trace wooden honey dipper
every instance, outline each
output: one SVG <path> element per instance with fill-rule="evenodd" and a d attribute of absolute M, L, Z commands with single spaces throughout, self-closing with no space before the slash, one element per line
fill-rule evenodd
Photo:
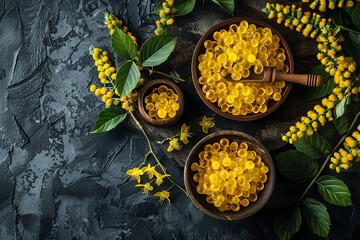
<path fill-rule="evenodd" d="M 311 87 L 318 87 L 322 85 L 323 80 L 322 76 L 314 74 L 294 74 L 284 73 L 277 71 L 273 68 L 269 67 L 264 67 L 263 73 L 259 74 L 255 74 L 255 73 L 251 71 L 250 75 L 246 78 L 241 79 L 239 80 L 235 80 L 227 78 L 222 78 L 223 80 L 232 81 L 230 82 L 253 83 L 266 83 L 278 81 L 283 81 L 293 83 L 300 84 Z"/>

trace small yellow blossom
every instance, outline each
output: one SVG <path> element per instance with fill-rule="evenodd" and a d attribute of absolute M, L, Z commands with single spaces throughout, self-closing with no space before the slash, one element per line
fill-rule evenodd
<path fill-rule="evenodd" d="M 201 122 L 199 122 L 199 125 L 202 126 L 202 130 L 204 133 L 208 133 L 208 129 L 213 128 L 215 125 L 215 121 L 214 123 L 213 118 L 209 117 L 203 116 L 203 118 Z"/>
<path fill-rule="evenodd" d="M 181 128 L 180 137 L 180 142 L 181 140 L 184 144 L 188 144 L 189 143 L 188 138 L 191 137 L 191 133 L 189 133 L 190 127 L 191 126 L 188 126 L 184 123 L 183 123 Z"/>
<path fill-rule="evenodd" d="M 142 193 L 144 194 L 148 194 L 150 190 L 151 191 L 153 190 L 153 186 L 150 186 L 152 185 L 148 182 L 144 184 L 136 184 L 135 187 L 142 187 Z"/>
<path fill-rule="evenodd" d="M 168 174 L 162 174 L 157 172 L 155 175 L 156 179 L 155 183 L 156 183 L 157 186 L 159 186 L 163 183 L 163 179 L 167 177 L 168 177 L 172 176 Z"/>
<path fill-rule="evenodd" d="M 182 147 L 180 143 L 179 144 L 179 139 L 177 138 L 172 138 L 169 142 L 169 147 L 167 149 L 168 152 L 170 152 L 174 150 L 174 149 L 176 150 L 180 150 Z"/>
<path fill-rule="evenodd" d="M 147 173 L 149 179 L 151 179 L 155 176 L 154 175 L 158 174 L 158 173 L 155 168 L 155 166 L 151 166 L 149 163 L 148 165 L 142 168 L 141 170 L 145 173 Z"/>
<path fill-rule="evenodd" d="M 159 202 L 162 204 L 166 199 L 170 204 L 170 198 L 169 200 L 170 194 L 171 193 L 165 190 L 164 191 L 158 192 L 154 194 L 155 197 L 159 197 Z"/>
<path fill-rule="evenodd" d="M 131 179 L 137 180 L 138 184 L 139 182 L 140 184 L 141 178 L 140 176 L 144 174 L 143 170 L 142 170 L 138 168 L 132 168 L 134 169 L 130 169 L 125 173 L 130 176 L 131 176 Z"/>

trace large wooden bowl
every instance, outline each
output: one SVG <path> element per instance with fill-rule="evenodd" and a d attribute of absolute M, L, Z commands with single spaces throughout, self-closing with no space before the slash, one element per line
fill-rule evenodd
<path fill-rule="evenodd" d="M 185 186 L 191 200 L 195 205 L 198 208 L 207 215 L 214 218 L 224 220 L 236 220 L 248 217 L 259 211 L 266 203 L 270 197 L 274 188 L 275 182 L 275 167 L 268 151 L 254 138 L 242 132 L 230 130 L 224 130 L 208 135 L 197 143 L 189 154 L 185 164 L 184 177 Z M 194 162 L 199 162 L 199 153 L 204 150 L 204 147 L 208 144 L 212 144 L 220 141 L 220 139 L 225 137 L 229 139 L 229 141 L 246 142 L 251 150 L 254 150 L 261 158 L 265 165 L 269 168 L 269 172 L 267 174 L 268 179 L 264 186 L 264 189 L 258 193 L 258 199 L 254 202 L 250 203 L 249 206 L 241 208 L 238 212 L 230 211 L 222 212 L 212 204 L 208 203 L 206 200 L 206 195 L 198 193 L 196 189 L 198 183 L 192 179 L 196 172 L 192 171 L 190 166 Z"/>
<path fill-rule="evenodd" d="M 286 85 L 283 89 L 281 94 L 282 96 L 280 101 L 276 101 L 272 100 L 266 104 L 268 108 L 266 112 L 254 114 L 254 113 L 249 114 L 245 115 L 234 115 L 230 113 L 221 111 L 216 102 L 214 103 L 210 102 L 202 91 L 201 86 L 198 80 L 201 75 L 200 71 L 198 69 L 198 63 L 199 65 L 198 56 L 205 52 L 204 42 L 209 39 L 213 39 L 212 35 L 216 31 L 223 29 L 229 29 L 231 24 L 239 24 L 243 20 L 247 21 L 249 24 L 252 23 L 259 27 L 267 27 L 271 29 L 273 33 L 277 35 L 280 39 L 280 47 L 284 48 L 286 57 L 285 63 L 289 66 L 289 73 L 294 73 L 294 66 L 293 57 L 291 53 L 290 49 L 284 37 L 276 30 L 271 26 L 259 20 L 250 18 L 240 17 L 234 18 L 228 19 L 217 24 L 212 27 L 201 37 L 196 46 L 192 58 L 191 67 L 192 79 L 193 83 L 198 94 L 202 100 L 211 110 L 220 115 L 226 118 L 239 121 L 249 121 L 259 119 L 264 117 L 268 115 L 278 108 L 284 101 L 288 95 L 290 91 L 292 85 L 290 83 L 286 83 Z"/>
<path fill-rule="evenodd" d="M 144 86 L 142 88 L 139 94 L 138 107 L 139 113 L 142 118 L 147 122 L 155 126 L 169 126 L 176 123 L 181 117 L 183 115 L 185 106 L 184 100 L 184 96 L 182 90 L 174 83 L 168 80 L 164 79 L 155 79 L 157 80 L 152 80 L 149 82 Z M 179 103 L 180 107 L 176 114 L 173 118 L 167 119 L 159 119 L 159 120 L 152 118 L 148 115 L 147 111 L 145 108 L 145 103 L 144 101 L 145 97 L 149 95 L 152 91 L 154 89 L 160 86 L 164 85 L 171 89 L 178 95 L 179 99 Z"/>

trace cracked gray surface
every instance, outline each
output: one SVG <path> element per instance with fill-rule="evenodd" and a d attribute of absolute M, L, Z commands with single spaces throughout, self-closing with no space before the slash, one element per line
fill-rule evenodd
<path fill-rule="evenodd" d="M 89 0 L 0 0 L 0 142 L 0 239 L 199 239 L 274 239 L 272 212 L 266 209 L 245 220 L 230 222 L 218 221 L 205 216 L 177 189 L 172 192 L 172 203 L 160 206 L 156 199 L 141 194 L 125 174 L 127 168 L 138 165 L 147 151 L 143 147 L 146 143 L 141 135 L 127 129 L 122 125 L 110 132 L 98 135 L 89 135 L 97 115 L 103 108 L 103 104 L 88 92 L 88 87 L 96 78 L 96 72 L 92 65 L 92 60 L 88 53 L 88 47 L 92 44 L 109 49 L 108 31 L 103 24 L 103 15 L 107 10 L 123 16 L 135 35 L 145 37 L 153 32 L 153 16 L 148 14 L 156 1 L 138 0 L 107 1 Z M 331 206 L 333 227 L 330 239 L 356 239 L 359 235 L 360 211 L 358 202 L 360 195 L 357 183 L 360 177 L 354 175 L 351 180 L 349 176 L 343 177 L 350 183 L 355 207 L 340 209 Z M 174 30 L 175 34 L 184 34 L 180 45 L 184 48 L 193 46 L 196 29 L 191 23 L 214 9 L 210 7 L 192 14 L 189 19 L 180 19 L 178 28 Z M 165 155 L 158 149 L 159 154 L 175 180 L 181 184 L 183 171 L 167 161 Z M 300 239 L 311 236 L 307 229 L 301 229 Z M 181 61 L 175 59 L 174 68 L 183 68 Z M 243 1 L 255 7 L 262 6 L 257 2 Z M 189 52 L 183 52 L 179 59 L 188 58 Z M 185 65 L 184 72 L 189 72 Z"/>

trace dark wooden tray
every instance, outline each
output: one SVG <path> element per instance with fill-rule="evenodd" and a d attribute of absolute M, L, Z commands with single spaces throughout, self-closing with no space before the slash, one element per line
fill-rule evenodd
<path fill-rule="evenodd" d="M 227 119 L 217 115 L 208 108 L 200 99 L 196 92 L 191 79 L 191 60 L 193 51 L 199 39 L 210 27 L 219 22 L 232 16 L 211 5 L 206 5 L 202 8 L 197 8 L 189 16 L 176 18 L 173 33 L 177 38 L 177 45 L 175 50 L 168 61 L 157 69 L 168 73 L 175 72 L 188 81 L 177 84 L 184 91 L 186 109 L 182 118 L 177 124 L 167 127 L 156 127 L 151 125 L 139 118 L 149 136 L 155 140 L 160 140 L 174 135 L 180 131 L 181 125 L 184 121 L 187 125 L 191 125 L 190 132 L 196 133 L 189 144 L 179 151 L 167 152 L 168 143 L 161 146 L 168 157 L 177 165 L 184 166 L 186 158 L 194 144 L 207 135 L 202 132 L 198 122 L 201 121 L 203 115 L 215 117 L 216 127 L 209 130 L 210 133 L 220 130 L 240 130 L 253 136 L 258 140 L 270 151 L 276 150 L 285 145 L 281 138 L 281 133 L 286 132 L 287 128 L 300 116 L 313 106 L 314 102 L 304 102 L 297 97 L 301 87 L 294 85 L 288 97 L 282 105 L 275 111 L 268 116 L 259 120 L 247 122 L 239 122 Z M 290 30 L 285 27 L 265 18 L 266 17 L 256 5 L 254 8 L 237 4 L 238 8 L 234 13 L 234 17 L 250 17 L 259 19 L 271 25 L 284 36 L 290 48 L 294 58 L 294 63 L 295 73 L 308 73 L 311 68 L 320 64 L 316 59 L 317 48 L 315 40 L 305 38 L 299 33 Z M 125 124 L 130 128 L 137 129 L 134 123 L 129 117 Z M 164 77 L 154 74 L 148 77 L 148 80 Z"/>

